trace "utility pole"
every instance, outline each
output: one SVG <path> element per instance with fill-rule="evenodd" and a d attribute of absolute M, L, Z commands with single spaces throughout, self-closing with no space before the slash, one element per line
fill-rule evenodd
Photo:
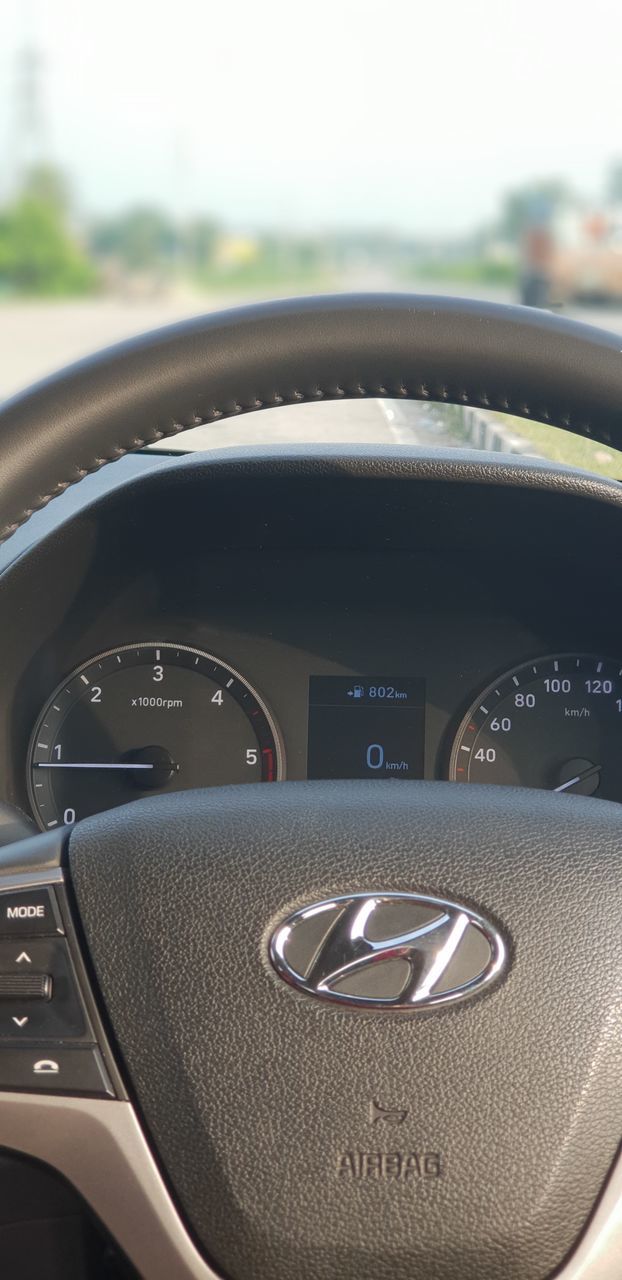
<path fill-rule="evenodd" d="M 44 161 L 47 153 L 46 122 L 43 106 L 42 83 L 43 60 L 35 44 L 24 44 L 16 55 L 13 82 L 9 107 L 9 135 L 7 175 L 9 190 L 5 195 L 13 193 L 20 188 L 29 172 Z"/>

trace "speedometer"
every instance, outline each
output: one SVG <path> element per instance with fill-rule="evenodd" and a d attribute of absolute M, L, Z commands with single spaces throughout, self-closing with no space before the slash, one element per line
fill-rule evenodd
<path fill-rule="evenodd" d="M 451 751 L 450 778 L 459 782 L 516 785 L 622 801 L 622 662 L 588 655 L 568 654 L 537 659 L 517 667 L 492 682 L 477 698 L 460 725 Z"/>
<path fill-rule="evenodd" d="M 283 774 L 282 755 L 276 727 L 259 695 L 233 668 L 208 653 L 195 648 L 154 642 L 128 645 L 98 655 L 66 677 L 45 706 L 35 727 L 29 750 L 28 787 L 34 813 L 43 829 L 70 823 L 149 794 L 234 783 L 277 781 Z"/>

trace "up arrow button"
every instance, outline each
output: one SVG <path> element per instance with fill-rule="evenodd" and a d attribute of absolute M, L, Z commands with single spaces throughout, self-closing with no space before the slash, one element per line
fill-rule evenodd
<path fill-rule="evenodd" d="M 31 958 L 26 951 L 22 951 L 18 956 L 16 962 L 17 964 L 26 963 L 31 964 L 32 962 Z"/>

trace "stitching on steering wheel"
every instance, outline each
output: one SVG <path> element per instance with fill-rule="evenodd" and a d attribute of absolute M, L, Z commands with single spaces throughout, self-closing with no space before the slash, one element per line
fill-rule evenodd
<path fill-rule="evenodd" d="M 255 399 L 248 405 L 234 404 L 234 408 L 223 410 L 215 406 L 205 415 L 191 414 L 191 421 L 183 423 L 175 422 L 167 428 L 154 428 L 149 436 L 135 438 L 126 444 L 115 445 L 109 456 L 95 459 L 90 466 L 77 466 L 75 476 L 68 480 L 61 481 L 29 508 L 25 509 L 15 521 L 3 529 L 0 535 L 0 545 L 4 542 L 37 511 L 43 509 L 48 503 L 87 476 L 141 448 L 172 437 L 195 426 L 202 426 L 259 409 L 278 407 L 283 404 L 308 403 L 327 397 L 331 399 L 352 398 L 406 398 L 416 400 L 438 400 L 447 403 L 451 398 L 449 388 L 443 385 L 431 392 L 429 386 L 423 383 L 410 390 L 404 383 L 391 389 L 382 384 L 372 388 L 365 388 L 359 384 L 349 390 L 339 386 L 327 391 L 319 387 L 312 393 L 293 391 L 286 395 L 274 391 L 270 400 Z M 587 422 L 572 425 L 571 411 L 552 419 L 549 409 L 538 407 L 536 417 L 589 437 L 592 431 L 591 424 Z M 454 392 L 453 398 L 463 404 L 491 408 L 491 401 L 485 390 L 476 395 L 461 389 Z M 500 395 L 497 400 L 501 411 L 517 414 L 522 417 L 532 418 L 532 410 L 525 404 L 513 406 L 510 396 Z M 602 437 L 606 443 L 611 444 L 609 433 L 602 432 Z"/>

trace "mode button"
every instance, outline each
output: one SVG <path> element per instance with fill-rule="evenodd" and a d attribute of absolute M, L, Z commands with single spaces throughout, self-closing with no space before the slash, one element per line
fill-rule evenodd
<path fill-rule="evenodd" d="M 63 930 L 53 892 L 48 886 L 38 889 L 34 889 L 0 892 L 0 937 L 29 936 L 45 936 L 62 934 Z"/>

